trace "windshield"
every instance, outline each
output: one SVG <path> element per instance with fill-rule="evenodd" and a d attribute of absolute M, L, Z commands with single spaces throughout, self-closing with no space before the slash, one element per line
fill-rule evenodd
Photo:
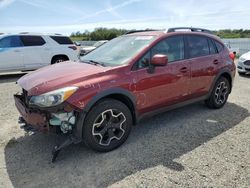
<path fill-rule="evenodd" d="M 80 58 L 82 62 L 83 61 L 88 62 L 92 61 L 94 62 L 98 62 L 104 65 L 105 66 L 117 66 L 125 64 L 132 58 L 151 43 L 155 38 L 155 36 L 133 36 L 125 35 L 116 38 L 110 41 L 91 52 L 84 56 Z"/>

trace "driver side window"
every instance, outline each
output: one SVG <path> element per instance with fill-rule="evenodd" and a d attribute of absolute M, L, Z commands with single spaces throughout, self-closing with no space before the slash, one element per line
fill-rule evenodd
<path fill-rule="evenodd" d="M 171 37 L 164 39 L 151 48 L 138 62 L 137 67 L 139 69 L 149 67 L 151 58 L 155 55 L 158 54 L 168 55 L 168 61 L 169 63 L 180 60 L 184 59 L 184 43 L 183 36 L 174 36 L 172 37 Z"/>
<path fill-rule="evenodd" d="M 178 61 L 184 59 L 184 41 L 182 36 L 174 36 L 165 39 L 160 42 L 155 46 L 152 49 L 152 56 L 154 56 L 156 54 L 160 54 L 167 55 L 168 57 L 168 62 L 170 63 L 176 61 Z"/>

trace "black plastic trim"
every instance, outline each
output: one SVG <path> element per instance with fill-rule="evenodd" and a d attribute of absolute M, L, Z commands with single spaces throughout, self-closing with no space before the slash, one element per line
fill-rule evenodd
<path fill-rule="evenodd" d="M 155 115 L 165 112 L 175 109 L 191 104 L 202 101 L 206 100 L 209 96 L 210 95 L 204 95 L 204 96 L 192 99 L 191 99 L 178 103 L 168 106 L 163 107 L 159 109 L 157 109 L 153 111 L 151 111 L 141 115 L 142 116 L 138 117 L 138 122 L 142 120 L 143 119 L 154 116 Z"/>
<path fill-rule="evenodd" d="M 135 125 L 137 122 L 136 102 L 136 98 L 135 97 L 132 93 L 125 89 L 117 87 L 118 88 L 111 88 L 103 91 L 99 93 L 91 99 L 91 101 L 85 106 L 84 110 L 80 113 L 79 112 L 78 120 L 76 124 L 76 127 L 73 132 L 74 136 L 79 140 L 82 140 L 82 132 L 85 118 L 90 109 L 99 101 L 104 98 L 110 95 L 115 95 L 119 94 L 124 96 L 128 98 L 132 103 L 133 107 L 133 111 L 131 112 L 133 116 L 134 122 Z"/>
<path fill-rule="evenodd" d="M 100 93 L 99 93 L 93 97 L 89 103 L 85 106 L 84 111 L 87 112 L 91 109 L 94 104 L 101 99 L 106 97 L 110 95 L 120 94 L 126 96 L 124 97 L 128 97 L 131 101 L 133 105 L 134 109 L 135 109 L 136 102 L 136 98 L 135 97 L 132 93 L 125 89 L 117 87 L 118 88 L 113 88 L 105 90 Z"/>

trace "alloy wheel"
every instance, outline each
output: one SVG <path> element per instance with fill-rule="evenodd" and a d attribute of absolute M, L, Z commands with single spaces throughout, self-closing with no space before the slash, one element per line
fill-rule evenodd
<path fill-rule="evenodd" d="M 60 63 L 64 61 L 65 60 L 59 59 L 54 62 L 56 63 Z"/>
<path fill-rule="evenodd" d="M 228 88 L 227 84 L 223 81 L 221 82 L 220 82 L 216 88 L 215 93 L 215 102 L 220 105 L 221 104 L 223 104 L 226 100 L 228 92 Z"/>
<path fill-rule="evenodd" d="M 126 120 L 126 119 L 125 115 L 121 112 L 115 109 L 109 109 L 103 112 L 99 115 L 98 116 L 94 122 L 92 129 L 92 135 L 99 144 L 105 146 L 109 146 L 112 140 L 120 140 L 123 136 L 125 132 L 123 125 Z"/>

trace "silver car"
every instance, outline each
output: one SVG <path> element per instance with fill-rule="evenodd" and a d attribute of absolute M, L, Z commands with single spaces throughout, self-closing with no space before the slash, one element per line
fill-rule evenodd
<path fill-rule="evenodd" d="M 250 74 L 250 51 L 246 53 L 239 57 L 237 68 L 239 75 Z"/>
<path fill-rule="evenodd" d="M 106 43 L 107 42 L 109 41 L 107 40 L 100 40 L 102 41 L 97 41 L 96 44 L 95 42 L 93 46 L 89 46 L 81 47 L 80 52 L 80 56 L 84 56 L 85 55 L 91 51 L 92 51 L 97 48 Z"/>

